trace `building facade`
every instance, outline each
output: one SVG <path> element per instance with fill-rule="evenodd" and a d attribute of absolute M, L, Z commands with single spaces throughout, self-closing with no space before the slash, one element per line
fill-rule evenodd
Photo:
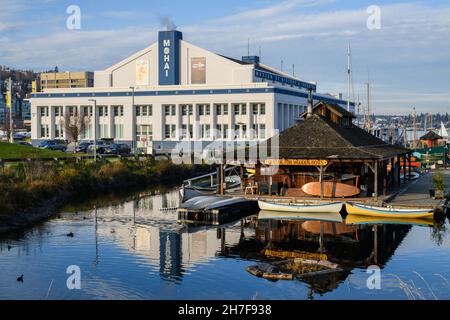
<path fill-rule="evenodd" d="M 212 141 L 255 141 L 267 139 L 277 130 L 281 131 L 292 126 L 306 107 L 308 92 L 312 91 L 314 101 L 320 100 L 345 106 L 346 102 L 329 95 L 316 93 L 316 83 L 301 80 L 262 64 L 256 56 L 243 57 L 239 60 L 216 54 L 184 41 L 180 31 L 161 31 L 157 42 L 105 70 L 94 72 L 94 88 L 47 89 L 42 92 L 32 94 L 31 102 L 32 126 L 32 139 L 36 142 L 42 139 L 64 138 L 63 122 L 70 117 L 83 117 L 87 123 L 80 139 L 93 140 L 94 134 L 98 138 L 112 138 L 150 151 L 170 149 L 181 141 L 208 143 Z"/>
<path fill-rule="evenodd" d="M 94 87 L 94 72 L 51 72 L 49 73 L 40 73 L 40 88 L 43 90 L 47 89 L 70 88 L 79 88 Z"/>

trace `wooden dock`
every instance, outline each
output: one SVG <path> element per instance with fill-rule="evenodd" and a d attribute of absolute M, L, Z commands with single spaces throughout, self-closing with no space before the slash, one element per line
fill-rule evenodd
<path fill-rule="evenodd" d="M 390 205 L 394 206 L 407 207 L 432 208 L 438 211 L 441 210 L 445 202 L 445 199 L 432 199 L 429 194 L 429 190 L 433 188 L 432 177 L 432 173 L 425 173 L 418 179 L 408 184 L 389 199 L 388 198 L 386 202 Z M 447 187 L 450 186 L 450 170 L 445 170 L 444 173 L 445 184 Z"/>

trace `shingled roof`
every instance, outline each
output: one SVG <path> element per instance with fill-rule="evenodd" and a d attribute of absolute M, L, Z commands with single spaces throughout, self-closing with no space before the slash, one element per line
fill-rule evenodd
<path fill-rule="evenodd" d="M 390 145 L 379 139 L 369 133 L 354 125 L 348 126 L 341 126 L 317 114 L 313 114 L 312 116 L 296 123 L 293 127 L 287 129 L 278 135 L 279 141 L 279 159 L 327 159 L 372 160 L 388 158 L 407 153 L 410 151 L 401 147 Z M 260 148 L 269 145 L 275 142 L 273 137 L 265 142 L 260 144 Z"/>
<path fill-rule="evenodd" d="M 356 118 L 353 113 L 352 113 L 348 111 L 344 108 L 336 104 L 324 102 L 325 101 L 318 101 L 313 107 L 313 113 L 317 113 L 317 109 L 322 106 L 324 106 L 332 111 L 341 117 Z M 306 110 L 305 112 L 300 115 L 300 117 L 305 118 L 306 118 L 307 114 Z"/>
<path fill-rule="evenodd" d="M 420 138 L 420 140 L 436 140 L 443 139 L 443 137 L 437 134 L 433 131 L 429 130 L 425 135 Z"/>

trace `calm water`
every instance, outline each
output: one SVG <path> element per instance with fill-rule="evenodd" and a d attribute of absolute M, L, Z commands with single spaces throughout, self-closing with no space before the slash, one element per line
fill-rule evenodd
<path fill-rule="evenodd" d="M 372 225 L 308 220 L 304 218 L 295 221 L 260 219 L 255 215 L 218 227 L 187 227 L 177 222 L 177 214 L 172 211 L 160 211 L 161 207 L 174 207 L 178 205 L 178 195 L 174 192 L 168 194 L 139 197 L 95 209 L 90 205 L 64 210 L 59 217 L 17 235 L 0 237 L 0 299 L 277 299 L 450 299 L 450 242 L 448 222 L 437 227 L 418 225 Z M 330 261 L 338 263 L 343 271 L 301 280 L 274 282 L 255 277 L 245 271 L 246 267 L 269 259 L 263 255 L 265 247 L 281 253 L 298 252 L 325 253 Z M 81 290 L 69 290 L 66 284 L 67 276 L 66 270 L 69 265 L 78 265 L 81 271 Z M 366 283 L 369 275 L 366 271 L 369 265 L 379 265 L 381 269 L 381 290 L 368 290 Z M 21 273 L 25 276 L 23 284 L 16 280 Z M 379 238 L 375 242 L 374 231 Z M 75 237 L 67 236 L 72 231 Z"/>

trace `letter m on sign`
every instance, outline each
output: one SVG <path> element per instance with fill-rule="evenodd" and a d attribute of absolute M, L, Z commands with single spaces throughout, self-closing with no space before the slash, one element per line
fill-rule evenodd
<path fill-rule="evenodd" d="M 170 39 L 167 39 L 163 40 L 163 46 L 168 47 L 170 46 Z"/>

